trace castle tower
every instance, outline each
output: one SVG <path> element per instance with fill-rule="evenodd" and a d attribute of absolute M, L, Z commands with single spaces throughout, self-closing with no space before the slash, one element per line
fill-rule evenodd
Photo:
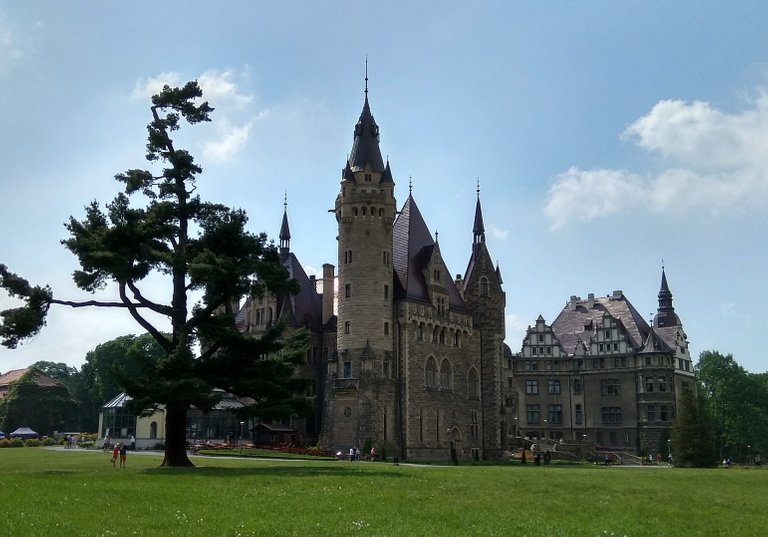
<path fill-rule="evenodd" d="M 654 326 L 659 327 L 670 327 L 679 325 L 679 319 L 675 312 L 673 305 L 672 294 L 669 288 L 666 277 L 664 268 L 662 266 L 662 273 L 661 286 L 658 295 L 658 306 L 657 313 L 654 320 Z"/>
<path fill-rule="evenodd" d="M 504 312 L 506 300 L 499 268 L 494 266 L 486 245 L 483 219 L 478 186 L 476 207 L 473 231 L 472 251 L 466 273 L 463 279 L 464 288 L 463 292 L 464 300 L 471 313 L 475 329 L 479 334 L 481 409 L 480 421 L 482 426 L 482 458 L 497 458 L 507 446 L 507 433 L 508 425 L 505 419 L 505 398 L 502 367 L 504 354 L 505 321 Z"/>
<path fill-rule="evenodd" d="M 352 149 L 342 173 L 339 193 L 335 202 L 335 214 L 338 225 L 337 355 L 327 363 L 329 383 L 326 399 L 325 443 L 330 447 L 363 446 L 366 440 L 376 442 L 394 430 L 395 407 L 393 350 L 394 346 L 393 306 L 392 229 L 396 211 L 393 179 L 389 164 L 384 164 L 379 147 L 379 128 L 370 111 L 366 78 L 365 100 L 362 112 L 355 127 Z"/>

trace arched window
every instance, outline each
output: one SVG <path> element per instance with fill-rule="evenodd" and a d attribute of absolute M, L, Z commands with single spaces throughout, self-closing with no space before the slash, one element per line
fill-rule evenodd
<path fill-rule="evenodd" d="M 445 338 L 446 330 L 447 329 L 443 328 L 440 333 L 439 340 L 440 344 L 445 344 Z"/>
<path fill-rule="evenodd" d="M 439 334 L 439 329 L 438 327 L 434 327 L 432 337 L 432 341 L 433 343 L 437 343 Z"/>
<path fill-rule="evenodd" d="M 471 399 L 479 399 L 479 386 L 478 375 L 476 370 L 474 367 L 470 369 L 468 377 L 468 397 Z"/>
<path fill-rule="evenodd" d="M 416 340 L 421 342 L 424 338 L 424 333 L 423 335 L 424 329 L 424 323 L 419 323 L 419 324 L 416 329 Z"/>
<path fill-rule="evenodd" d="M 450 362 L 446 359 L 444 359 L 441 364 L 440 369 L 440 388 L 444 390 L 450 390 L 452 387 L 452 372 Z"/>
<path fill-rule="evenodd" d="M 460 333 L 457 329 L 453 334 L 453 344 L 455 347 L 459 347 L 460 345 Z"/>
<path fill-rule="evenodd" d="M 427 388 L 437 388 L 437 369 L 435 360 L 431 357 L 429 357 L 426 364 L 425 371 L 425 384 Z"/>
<path fill-rule="evenodd" d="M 154 421 L 150 423 L 150 439 L 155 439 L 157 438 L 157 434 L 158 426 L 157 422 Z"/>
<path fill-rule="evenodd" d="M 489 296 L 489 283 L 487 278 L 486 277 L 482 277 L 479 282 L 479 292 L 480 296 Z"/>
<path fill-rule="evenodd" d="M 344 333 L 346 334 L 350 334 L 350 329 L 351 325 L 350 321 L 346 321 L 344 324 Z"/>

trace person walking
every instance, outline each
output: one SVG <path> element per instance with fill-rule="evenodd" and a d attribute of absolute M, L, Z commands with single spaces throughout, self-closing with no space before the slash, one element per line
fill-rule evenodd
<path fill-rule="evenodd" d="M 135 451 L 136 447 L 136 440 L 134 435 L 133 434 L 130 438 L 130 446 L 131 451 Z"/>
<path fill-rule="evenodd" d="M 112 456 L 111 461 L 114 468 L 119 455 L 120 445 L 122 445 L 118 442 L 119 443 L 115 443 L 112 447 Z"/>

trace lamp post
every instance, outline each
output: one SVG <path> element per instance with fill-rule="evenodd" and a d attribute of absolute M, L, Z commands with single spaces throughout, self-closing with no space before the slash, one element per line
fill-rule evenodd
<path fill-rule="evenodd" d="M 747 459 L 748 464 L 750 464 L 752 463 L 751 452 L 751 445 L 747 445 L 748 451 L 748 461 Z"/>
<path fill-rule="evenodd" d="M 582 436 L 583 440 L 583 448 L 584 458 L 586 462 L 587 456 L 587 434 L 583 434 Z"/>
<path fill-rule="evenodd" d="M 244 433 L 244 421 L 240 421 L 240 443 L 242 443 L 242 441 Z"/>

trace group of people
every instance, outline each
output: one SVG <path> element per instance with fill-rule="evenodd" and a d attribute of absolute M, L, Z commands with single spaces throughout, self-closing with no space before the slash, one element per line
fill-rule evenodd
<path fill-rule="evenodd" d="M 116 467 L 116 463 L 119 457 L 119 467 L 124 468 L 126 464 L 127 454 L 127 448 L 125 444 L 121 442 L 117 442 L 112 448 L 112 456 L 111 460 L 113 467 Z"/>
<path fill-rule="evenodd" d="M 77 436 L 75 435 L 66 435 L 64 438 L 64 448 L 67 449 L 73 449 L 77 448 Z"/>
<path fill-rule="evenodd" d="M 359 447 L 351 447 L 349 451 L 349 461 L 352 462 L 361 460 L 361 453 Z M 376 452 L 375 447 L 371 447 L 370 454 L 370 461 L 374 461 L 377 455 Z"/>

